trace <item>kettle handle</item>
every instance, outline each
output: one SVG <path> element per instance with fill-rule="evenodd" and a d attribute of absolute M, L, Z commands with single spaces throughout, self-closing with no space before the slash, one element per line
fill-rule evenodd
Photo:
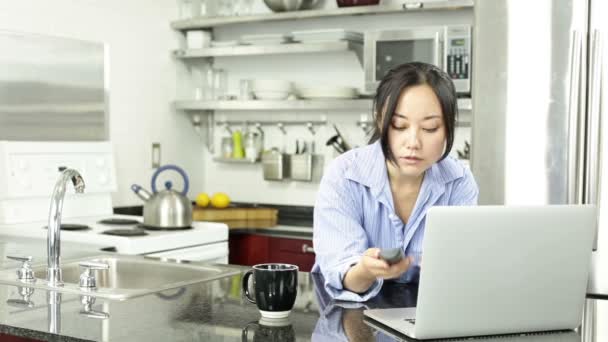
<path fill-rule="evenodd" d="M 189 188 L 189 179 L 187 175 L 183 169 L 175 165 L 168 164 L 170 165 L 165 165 L 158 168 L 155 172 L 152 177 L 151 184 L 151 188 L 153 192 L 153 193 L 157 193 L 156 182 L 158 175 L 162 172 L 168 170 L 173 170 L 177 172 L 183 177 L 184 181 L 184 188 L 181 193 L 182 194 L 186 196 Z"/>

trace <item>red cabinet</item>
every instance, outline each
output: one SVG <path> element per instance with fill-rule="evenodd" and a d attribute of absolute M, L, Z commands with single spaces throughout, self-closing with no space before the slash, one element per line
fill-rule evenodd
<path fill-rule="evenodd" d="M 229 241 L 229 263 L 250 266 L 261 263 L 277 262 L 278 263 L 286 263 L 298 265 L 300 271 L 309 272 L 314 264 L 315 256 L 313 249 L 312 240 L 287 238 L 250 234 L 231 234 Z"/>
<path fill-rule="evenodd" d="M 270 262 L 269 253 L 270 237 L 261 235 L 247 234 L 230 234 L 229 239 L 229 263 L 232 264 L 251 266 L 257 264 Z"/>

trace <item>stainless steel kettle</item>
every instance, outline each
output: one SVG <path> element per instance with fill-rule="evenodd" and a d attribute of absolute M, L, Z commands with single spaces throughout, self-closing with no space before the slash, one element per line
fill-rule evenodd
<path fill-rule="evenodd" d="M 152 194 L 137 184 L 133 184 L 131 187 L 135 194 L 145 202 L 143 207 L 144 225 L 151 228 L 166 229 L 183 229 L 191 226 L 192 222 L 192 205 L 190 201 L 186 196 L 189 186 L 189 180 L 184 170 L 175 165 L 165 165 L 158 168 L 152 177 L 151 184 Z M 180 192 L 173 190 L 171 181 L 165 182 L 165 189 L 160 191 L 156 190 L 156 181 L 159 174 L 167 170 L 173 170 L 178 172 L 184 179 L 184 189 Z"/>

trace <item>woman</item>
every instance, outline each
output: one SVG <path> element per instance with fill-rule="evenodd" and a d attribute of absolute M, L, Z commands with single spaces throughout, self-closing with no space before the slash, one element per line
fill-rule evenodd
<path fill-rule="evenodd" d="M 449 155 L 453 144 L 457 110 L 457 100 L 454 86 L 448 75 L 435 66 L 417 62 L 400 65 L 391 70 L 379 84 L 374 102 L 375 128 L 369 145 L 352 150 L 340 156 L 330 165 L 321 182 L 314 210 L 314 231 L 313 235 L 316 259 L 312 272 L 321 272 L 325 279 L 325 289 L 336 300 L 364 301 L 378 294 L 384 279 L 394 279 L 400 282 L 418 282 L 426 212 L 433 205 L 472 205 L 477 203 L 478 189 L 471 172 Z M 380 249 L 401 247 L 407 257 L 391 266 L 379 257 Z"/>

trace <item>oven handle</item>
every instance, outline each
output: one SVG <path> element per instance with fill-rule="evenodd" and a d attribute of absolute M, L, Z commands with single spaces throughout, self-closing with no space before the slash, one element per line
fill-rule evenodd
<path fill-rule="evenodd" d="M 227 243 L 223 243 L 219 244 L 204 245 L 193 247 L 189 247 L 156 253 L 147 254 L 146 256 L 180 260 L 203 261 L 216 259 L 228 256 L 228 248 Z"/>
<path fill-rule="evenodd" d="M 302 253 L 307 253 L 314 254 L 314 248 L 305 243 L 305 244 L 302 245 Z"/>

